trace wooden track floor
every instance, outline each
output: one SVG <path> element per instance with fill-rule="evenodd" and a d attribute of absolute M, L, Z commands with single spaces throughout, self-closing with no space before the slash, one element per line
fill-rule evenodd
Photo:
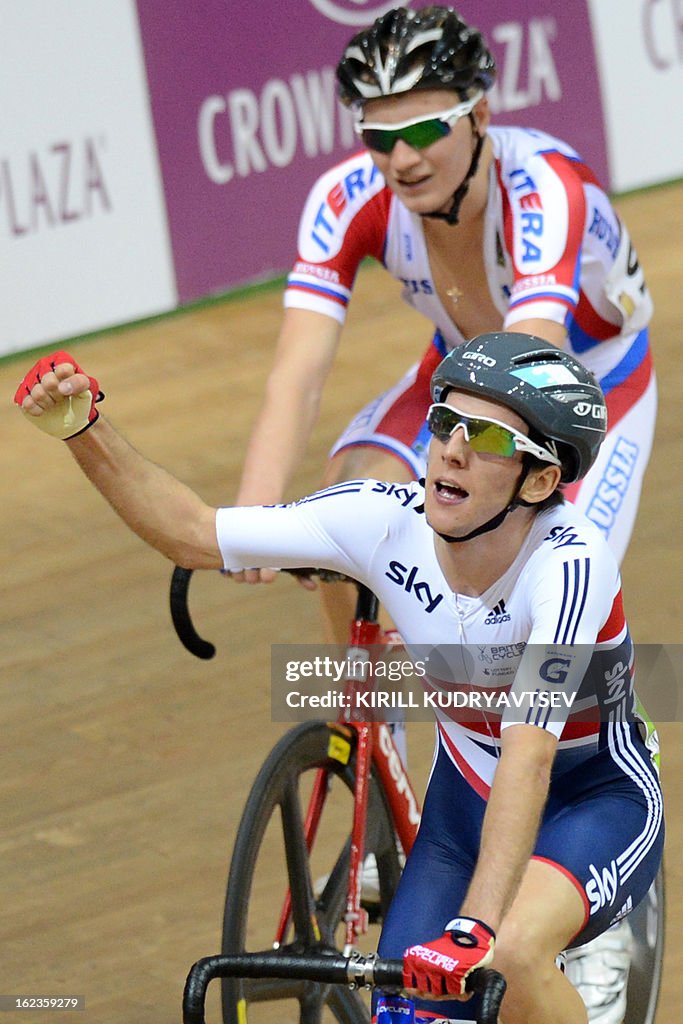
<path fill-rule="evenodd" d="M 0 994 L 83 994 L 87 1010 L 67 1018 L 91 1024 L 170 1024 L 178 1021 L 185 973 L 196 958 L 217 951 L 228 855 L 244 797 L 261 759 L 286 726 L 270 722 L 268 678 L 271 643 L 318 641 L 317 601 L 288 579 L 268 587 L 242 588 L 211 573 L 194 580 L 193 608 L 200 630 L 219 645 L 215 661 L 201 663 L 179 648 L 166 610 L 170 566 L 128 532 L 75 470 L 66 451 L 24 423 L 9 401 L 30 359 L 24 356 L 0 365 L 0 473 L 4 481 L 1 631 L 0 876 Z M 247 433 L 262 390 L 280 315 L 280 294 L 276 291 L 225 302 L 82 342 L 76 354 L 107 392 L 106 413 L 141 449 L 218 504 L 233 500 Z M 683 558 L 680 524 L 683 452 L 682 404 L 683 184 L 624 198 L 619 202 L 645 267 L 658 309 L 653 333 L 661 400 L 658 436 L 635 533 L 624 567 L 627 611 L 636 641 L 678 643 L 681 634 Z M 322 420 L 291 496 L 315 488 L 328 446 L 354 411 L 407 368 L 428 341 L 428 325 L 396 300 L 397 286 L 378 268 L 362 270 L 344 343 L 325 398 Z M 678 1021 L 683 998 L 683 960 L 679 916 L 683 907 L 683 725 L 662 726 L 667 807 L 668 941 L 659 1023 Z M 410 762 L 421 790 L 432 747 L 431 725 L 411 725 Z M 7 1020 L 53 1021 L 53 1013 L 7 1014 Z"/>

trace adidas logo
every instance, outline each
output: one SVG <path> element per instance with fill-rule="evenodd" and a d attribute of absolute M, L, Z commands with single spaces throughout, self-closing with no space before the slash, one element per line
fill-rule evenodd
<path fill-rule="evenodd" d="M 510 621 L 511 617 L 509 613 L 506 611 L 505 602 L 501 599 L 489 612 L 483 624 L 498 624 Z"/>

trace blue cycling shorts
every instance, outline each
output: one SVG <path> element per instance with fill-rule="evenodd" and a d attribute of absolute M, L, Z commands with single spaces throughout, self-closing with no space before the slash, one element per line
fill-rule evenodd
<path fill-rule="evenodd" d="M 611 728 L 611 737 L 598 753 L 553 780 L 533 855 L 553 864 L 575 884 L 584 901 L 586 913 L 583 929 L 573 938 L 571 946 L 582 945 L 597 936 L 644 898 L 660 867 L 664 838 L 661 792 L 658 776 L 636 725 L 621 724 Z M 458 914 L 476 864 L 486 803 L 465 781 L 440 742 L 427 790 L 419 832 L 385 922 L 379 945 L 380 956 L 400 959 L 407 946 L 432 940 L 442 935 L 446 922 Z M 471 1002 L 416 1002 L 419 1019 L 470 1021 L 475 1016 Z"/>

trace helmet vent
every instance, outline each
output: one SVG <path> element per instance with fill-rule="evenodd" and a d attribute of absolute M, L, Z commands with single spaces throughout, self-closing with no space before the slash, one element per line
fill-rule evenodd
<path fill-rule="evenodd" d="M 558 362 L 563 362 L 565 357 L 562 349 L 544 349 L 540 350 L 535 350 L 512 356 L 510 362 L 518 366 L 525 366 L 541 362 L 545 363 L 553 361 Z"/>

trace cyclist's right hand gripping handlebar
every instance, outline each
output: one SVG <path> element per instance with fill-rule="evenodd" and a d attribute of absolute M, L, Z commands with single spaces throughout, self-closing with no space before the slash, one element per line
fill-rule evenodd
<path fill-rule="evenodd" d="M 400 991 L 404 984 L 404 960 L 381 960 L 375 953 L 368 956 L 356 953 L 349 958 L 339 955 L 264 953 L 246 953 L 205 958 L 196 962 L 188 974 L 183 999 L 183 1024 L 205 1024 L 205 1002 L 208 983 L 219 977 L 252 978 L 270 977 L 318 982 L 324 984 L 344 984 L 354 988 L 378 987 L 388 991 Z M 482 995 L 476 1019 L 479 1024 L 497 1024 L 499 1011 L 506 986 L 503 976 L 492 968 L 478 968 L 467 977 L 466 991 Z"/>
<path fill-rule="evenodd" d="M 458 996 L 465 995 L 467 979 L 477 968 L 488 966 L 494 957 L 495 934 L 489 926 L 480 920 L 467 917 L 459 917 L 449 921 L 441 937 L 423 944 L 413 945 L 404 952 L 404 986 L 407 990 L 439 996 L 454 995 Z"/>

